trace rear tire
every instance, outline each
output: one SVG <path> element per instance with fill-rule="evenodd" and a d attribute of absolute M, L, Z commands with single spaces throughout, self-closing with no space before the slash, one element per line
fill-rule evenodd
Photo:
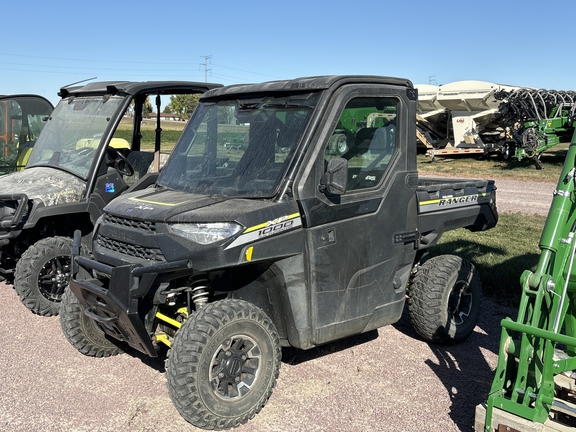
<path fill-rule="evenodd" d="M 171 399 L 179 412 L 188 422 L 200 428 L 220 430 L 239 426 L 255 416 L 268 401 L 279 374 L 281 359 L 281 350 L 275 326 L 262 310 L 250 303 L 239 300 L 225 300 L 212 303 L 192 314 L 175 335 L 167 364 L 167 385 Z"/>
<path fill-rule="evenodd" d="M 60 303 L 64 289 L 68 286 L 71 272 L 71 255 L 72 239 L 65 237 L 48 237 L 37 242 L 26 250 L 16 264 L 15 270 L 14 287 L 24 305 L 34 313 L 45 316 L 53 316 L 59 313 Z"/>
<path fill-rule="evenodd" d="M 411 321 L 417 333 L 429 342 L 444 344 L 451 344 L 459 342 L 467 338 L 473 331 L 479 316 L 482 291 L 480 278 L 474 266 L 469 262 L 457 256 L 449 255 L 443 255 L 432 258 L 424 263 L 416 274 L 409 289 L 409 297 L 408 302 Z"/>
<path fill-rule="evenodd" d="M 63 332 L 67 340 L 82 354 L 93 357 L 108 357 L 126 352 L 121 341 L 115 341 L 108 337 L 98 326 L 95 321 L 84 314 L 84 308 L 70 289 L 68 287 L 62 297 L 60 315 L 60 324 Z"/>

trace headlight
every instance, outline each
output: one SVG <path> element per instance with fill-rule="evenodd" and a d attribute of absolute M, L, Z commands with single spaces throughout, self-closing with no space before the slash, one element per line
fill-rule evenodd
<path fill-rule="evenodd" d="M 204 245 L 213 243 L 230 237 L 241 231 L 244 228 L 240 225 L 235 223 L 187 223 L 185 224 L 174 224 L 170 225 L 171 231 L 175 234 L 186 238 L 196 243 L 202 244 Z"/>

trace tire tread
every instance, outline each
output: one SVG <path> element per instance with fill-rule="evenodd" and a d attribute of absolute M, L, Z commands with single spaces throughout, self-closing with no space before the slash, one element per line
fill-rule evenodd
<path fill-rule="evenodd" d="M 168 358 L 166 372 L 170 396 L 176 408 L 187 421 L 200 428 L 218 430 L 236 427 L 247 422 L 262 410 L 272 393 L 279 372 L 281 361 L 281 351 L 277 331 L 271 320 L 258 308 L 251 303 L 239 300 L 222 300 L 208 305 L 194 313 L 177 333 Z M 260 324 L 273 339 L 274 347 L 274 369 L 272 373 L 271 384 L 256 406 L 243 415 L 225 419 L 218 417 L 206 409 L 197 396 L 199 391 L 196 384 L 194 375 L 197 371 L 196 365 L 200 362 L 202 353 L 210 338 L 222 327 L 232 322 L 249 319 Z"/>

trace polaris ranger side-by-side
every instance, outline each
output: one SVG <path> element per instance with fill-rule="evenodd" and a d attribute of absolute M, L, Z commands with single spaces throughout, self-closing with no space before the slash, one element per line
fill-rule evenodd
<path fill-rule="evenodd" d="M 60 299 L 70 276 L 70 251 L 73 232 L 80 229 L 88 244 L 96 219 L 101 215 L 103 207 L 146 173 L 151 165 L 159 166 L 161 137 L 164 150 L 168 130 L 162 133 L 160 121 L 160 97 L 183 94 L 198 94 L 220 85 L 190 82 L 96 82 L 74 87 L 62 88 L 59 93 L 62 99 L 49 117 L 30 155 L 25 170 L 0 177 L 0 277 L 14 281 L 14 286 L 25 306 L 38 314 L 53 315 L 58 313 Z M 155 103 L 158 114 L 150 129 L 156 124 L 156 132 L 142 128 L 144 108 Z M 147 131 L 151 136 L 149 148 L 142 148 L 143 135 Z M 179 130 L 172 141 L 173 146 L 179 136 Z M 152 164 L 154 157 L 158 163 Z"/>
<path fill-rule="evenodd" d="M 92 258 L 81 255 L 80 233 L 75 236 L 73 251 L 73 277 L 61 303 L 60 322 L 68 341 L 83 354 L 100 357 L 118 354 L 130 346 L 150 356 L 157 356 L 161 346 L 168 346 L 167 377 L 170 396 L 181 415 L 192 424 L 207 429 L 226 429 L 246 422 L 263 408 L 272 392 L 280 369 L 281 347 L 309 348 L 396 322 L 401 316 L 407 296 L 413 325 L 426 340 L 449 344 L 463 339 L 473 331 L 479 312 L 482 285 L 473 265 L 456 256 L 440 256 L 421 263 L 428 247 L 435 244 L 444 231 L 460 227 L 483 231 L 497 223 L 494 182 L 419 178 L 416 167 L 415 116 L 417 93 L 409 80 L 374 76 L 327 76 L 218 88 L 205 93 L 160 176 L 153 186 L 122 196 L 109 203 L 94 230 Z"/>

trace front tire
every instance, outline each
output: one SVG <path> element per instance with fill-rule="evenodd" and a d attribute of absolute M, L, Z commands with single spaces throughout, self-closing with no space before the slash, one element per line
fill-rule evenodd
<path fill-rule="evenodd" d="M 167 364 L 167 385 L 171 399 L 179 412 L 188 422 L 200 428 L 221 430 L 239 426 L 255 416 L 267 402 L 278 377 L 281 361 L 281 350 L 276 328 L 264 312 L 253 304 L 239 300 L 225 300 L 212 303 L 194 313 L 176 333 Z"/>
<path fill-rule="evenodd" d="M 34 313 L 45 316 L 53 316 L 59 313 L 60 303 L 64 290 L 68 285 L 71 273 L 71 255 L 72 239 L 65 237 L 48 237 L 37 242 L 26 250 L 16 264 L 15 270 L 14 287 L 24 305 Z"/>
<path fill-rule="evenodd" d="M 417 333 L 427 341 L 442 344 L 451 344 L 459 342 L 467 338 L 473 331 L 479 316 L 482 291 L 480 278 L 474 266 L 469 262 L 457 256 L 449 255 L 443 255 L 432 258 L 424 263 L 416 274 L 409 289 L 409 297 L 408 302 L 411 321 Z"/>
<path fill-rule="evenodd" d="M 69 343 L 81 353 L 88 356 L 95 357 L 107 357 L 123 353 L 125 351 L 121 342 L 111 340 L 98 326 L 95 321 L 84 314 L 84 308 L 80 303 L 72 291 L 68 287 L 62 297 L 60 314 L 59 318 L 61 327 L 64 334 Z"/>

